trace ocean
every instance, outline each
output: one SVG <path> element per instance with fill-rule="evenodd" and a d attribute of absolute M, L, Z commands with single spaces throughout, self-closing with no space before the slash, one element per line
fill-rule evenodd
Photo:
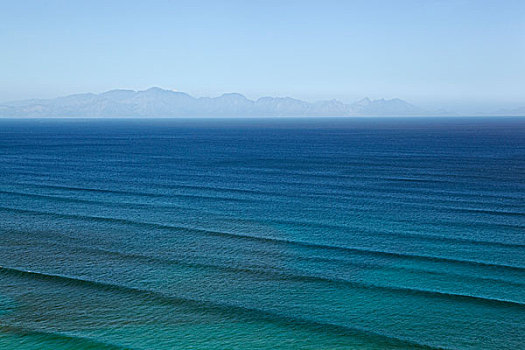
<path fill-rule="evenodd" d="M 0 126 L 0 349 L 15 349 L 525 349 L 525 118 L 289 118 L 229 119 L 2 119 Z"/>

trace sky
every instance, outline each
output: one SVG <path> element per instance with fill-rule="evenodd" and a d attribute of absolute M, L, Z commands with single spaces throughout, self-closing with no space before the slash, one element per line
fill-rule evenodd
<path fill-rule="evenodd" d="M 285 1 L 231 1 L 227 0 L 213 1 L 97 1 L 48 1 L 0 0 L 0 101 L 34 98 L 46 98 L 82 92 L 100 92 L 117 88 L 144 89 L 154 86 L 187 92 L 196 96 L 214 96 L 227 92 L 240 92 L 251 98 L 263 96 L 292 96 L 310 101 L 335 98 L 348 103 L 367 96 L 373 98 L 400 98 L 423 106 L 474 109 L 525 105 L 525 1 L 441 0 Z"/>

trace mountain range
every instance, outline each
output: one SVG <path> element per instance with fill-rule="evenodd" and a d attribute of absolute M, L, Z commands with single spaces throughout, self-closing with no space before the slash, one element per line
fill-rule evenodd
<path fill-rule="evenodd" d="M 342 116 L 361 115 L 365 116 L 406 115 L 417 115 L 428 114 L 428 112 L 400 99 L 384 100 L 371 100 L 366 98 L 352 104 L 345 104 L 336 100 L 322 101 L 311 103 L 288 97 L 263 97 L 256 100 L 251 100 L 238 93 L 229 93 L 216 97 L 203 97 L 195 98 L 186 93 L 153 87 L 144 91 L 124 90 L 113 90 L 98 94 L 77 94 L 51 99 L 36 99 L 11 102 L 0 104 L 0 117 L 160 117 L 221 116 L 225 117 L 256 116 Z"/>
<path fill-rule="evenodd" d="M 383 99 L 373 100 L 366 98 L 351 104 L 345 104 L 337 100 L 320 101 L 311 103 L 288 97 L 262 97 L 256 100 L 251 100 L 238 93 L 227 93 L 217 97 L 194 97 L 186 93 L 154 87 L 143 91 L 125 90 L 119 89 L 97 94 L 88 93 L 71 95 L 52 99 L 37 99 L 9 102 L 0 104 L 0 117 L 191 117 L 195 116 L 204 117 L 246 117 L 269 116 L 416 116 L 439 115 L 454 115 L 445 111 L 430 111 L 420 108 L 400 99 Z"/>

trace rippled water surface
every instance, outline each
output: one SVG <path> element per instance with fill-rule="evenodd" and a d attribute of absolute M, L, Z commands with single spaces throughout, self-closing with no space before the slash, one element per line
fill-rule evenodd
<path fill-rule="evenodd" d="M 33 349 L 189 349 L 406 349 L 429 348 L 466 349 L 524 349 L 525 329 L 525 119 L 515 118 L 322 119 L 76 120 L 0 120 L 0 348 Z"/>

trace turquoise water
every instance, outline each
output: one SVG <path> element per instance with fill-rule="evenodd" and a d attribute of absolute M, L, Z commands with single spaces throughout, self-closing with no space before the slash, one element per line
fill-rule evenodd
<path fill-rule="evenodd" d="M 324 119 L 80 120 L 0 120 L 0 348 L 13 349 L 394 349 L 525 349 L 525 118 Z"/>

